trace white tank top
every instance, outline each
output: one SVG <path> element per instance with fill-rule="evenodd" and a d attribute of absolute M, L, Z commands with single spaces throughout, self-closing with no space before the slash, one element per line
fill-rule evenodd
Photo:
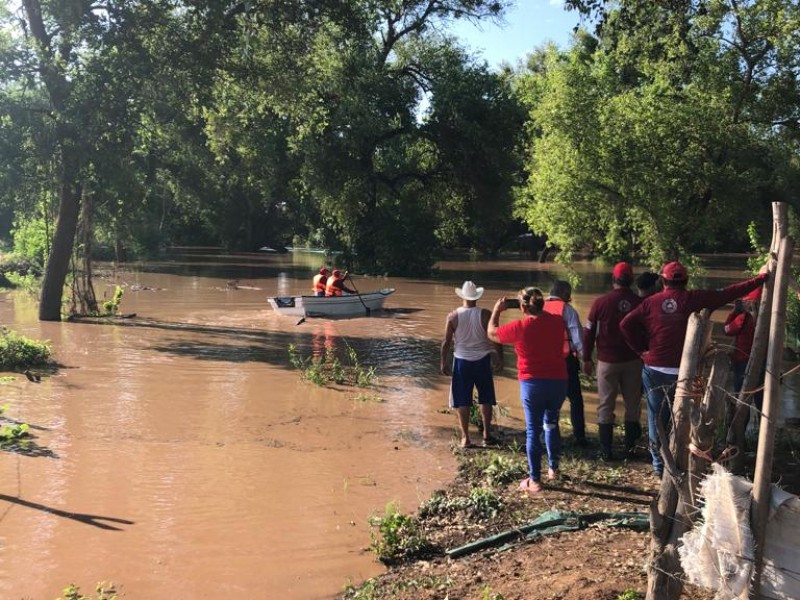
<path fill-rule="evenodd" d="M 457 325 L 454 335 L 454 356 L 460 359 L 474 361 L 480 360 L 492 351 L 492 346 L 481 320 L 482 309 L 478 307 L 458 307 L 457 312 Z"/>

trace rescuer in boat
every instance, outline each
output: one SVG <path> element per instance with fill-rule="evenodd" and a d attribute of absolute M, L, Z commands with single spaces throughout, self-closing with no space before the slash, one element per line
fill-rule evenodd
<path fill-rule="evenodd" d="M 349 274 L 346 271 L 343 277 L 339 269 L 335 269 L 327 280 L 325 296 L 328 297 L 335 297 L 342 296 L 344 291 L 350 294 L 357 294 L 358 292 L 347 287 L 344 283 Z"/>
<path fill-rule="evenodd" d="M 312 289 L 314 296 L 321 297 L 326 296 L 326 289 L 328 277 L 328 271 L 325 266 L 322 266 L 319 271 L 314 277 L 313 280 Z"/>

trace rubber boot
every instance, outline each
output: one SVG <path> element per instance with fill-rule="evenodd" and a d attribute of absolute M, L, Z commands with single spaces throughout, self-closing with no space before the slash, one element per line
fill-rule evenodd
<path fill-rule="evenodd" d="M 628 458 L 632 458 L 635 456 L 636 446 L 642 434 L 642 428 L 640 422 L 628 422 L 626 421 L 624 425 L 625 448 Z"/>
<path fill-rule="evenodd" d="M 612 446 L 613 442 L 613 429 L 614 425 L 609 423 L 610 424 L 599 424 L 598 426 L 599 436 L 601 455 L 603 459 L 608 461 L 613 460 Z"/>

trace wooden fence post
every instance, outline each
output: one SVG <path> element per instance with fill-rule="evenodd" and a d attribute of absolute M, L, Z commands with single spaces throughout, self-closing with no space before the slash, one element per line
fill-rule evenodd
<path fill-rule="evenodd" d="M 683 574 L 678 553 L 679 538 L 691 528 L 690 516 L 694 511 L 689 490 L 688 462 L 691 422 L 691 417 L 695 402 L 701 393 L 697 386 L 701 360 L 704 354 L 710 329 L 709 310 L 690 315 L 685 338 L 674 402 L 672 406 L 673 428 L 669 443 L 665 443 L 667 433 L 659 429 L 659 437 L 662 441 L 661 450 L 665 467 L 660 490 L 650 507 L 651 545 L 648 572 L 647 600 L 677 600 L 683 588 Z"/>
<path fill-rule="evenodd" d="M 753 343 L 742 386 L 737 396 L 735 415 L 728 430 L 727 443 L 729 447 L 735 447 L 738 451 L 731 462 L 730 468 L 733 473 L 742 474 L 744 470 L 745 429 L 753 397 L 753 390 L 760 386 L 760 377 L 769 339 L 770 322 L 772 311 L 774 276 L 770 278 L 763 287 L 756 324 Z M 770 248 L 770 254 L 777 254 L 782 240 L 788 233 L 788 204 L 774 201 L 773 206 L 773 236 Z"/>
<path fill-rule="evenodd" d="M 794 243 L 790 237 L 784 237 L 781 242 L 778 257 L 778 264 L 775 280 L 775 294 L 772 307 L 769 349 L 767 355 L 767 361 L 764 400 L 760 425 L 751 511 L 751 523 L 754 535 L 755 549 L 754 575 L 750 597 L 755 600 L 760 597 L 760 587 L 763 562 L 763 551 L 771 492 L 771 480 L 775 438 L 780 410 L 780 379 L 784 346 L 787 296 L 788 283 L 791 276 L 790 269 Z"/>

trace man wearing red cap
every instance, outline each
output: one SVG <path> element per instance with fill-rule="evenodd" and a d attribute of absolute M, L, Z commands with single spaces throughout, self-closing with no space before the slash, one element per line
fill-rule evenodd
<path fill-rule="evenodd" d="M 326 287 L 328 276 L 328 271 L 325 266 L 322 266 L 317 274 L 313 277 L 312 290 L 314 295 L 321 297 L 326 295 Z"/>
<path fill-rule="evenodd" d="M 721 290 L 687 290 L 688 272 L 680 262 L 675 261 L 665 265 L 661 273 L 664 290 L 644 299 L 641 304 L 624 318 L 620 324 L 621 331 L 627 343 L 644 361 L 642 380 L 647 400 L 648 424 L 652 462 L 655 472 L 659 477 L 663 472 L 663 462 L 661 457 L 656 418 L 660 418 L 666 430 L 669 426 L 671 410 L 689 316 L 693 313 L 705 309 L 714 310 L 756 289 L 767 280 L 769 274 L 765 272 L 751 279 L 731 285 Z"/>
<path fill-rule="evenodd" d="M 756 318 L 756 308 L 761 296 L 762 289 L 759 287 L 735 302 L 734 308 L 726 319 L 724 326 L 724 334 L 735 337 L 735 348 L 732 358 L 732 363 L 734 375 L 734 390 L 737 395 L 743 384 L 746 369 L 754 339 Z M 755 406 L 760 410 L 763 397 L 763 393 L 759 392 L 754 397 Z"/>
<path fill-rule="evenodd" d="M 586 375 L 592 375 L 593 367 L 592 356 L 593 348 L 597 346 L 598 429 L 602 456 L 607 460 L 613 460 L 612 448 L 615 417 L 614 409 L 618 393 L 622 394 L 625 410 L 625 445 L 627 454 L 631 457 L 640 434 L 642 361 L 624 340 L 619 327 L 621 320 L 642 302 L 642 298 L 632 291 L 633 273 L 631 265 L 626 262 L 621 262 L 614 266 L 612 274 L 612 291 L 595 299 L 591 307 L 584 329 L 583 358 L 583 370 Z"/>

